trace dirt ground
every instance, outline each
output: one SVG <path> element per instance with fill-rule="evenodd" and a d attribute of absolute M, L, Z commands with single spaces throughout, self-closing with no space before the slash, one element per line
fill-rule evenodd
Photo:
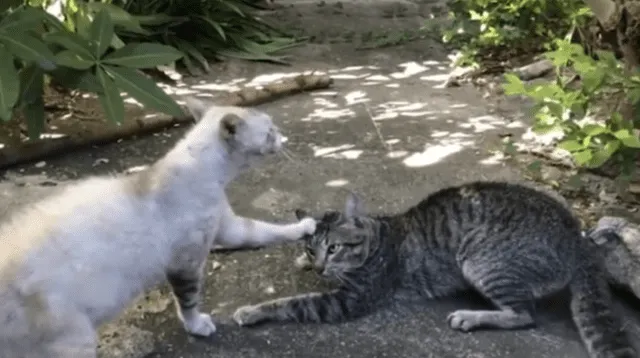
<path fill-rule="evenodd" d="M 364 195 L 371 211 L 399 211 L 432 191 L 445 186 L 478 179 L 520 181 L 536 176 L 522 169 L 534 159 L 524 156 L 519 164 L 508 160 L 500 153 L 504 136 L 520 139 L 530 121 L 525 101 L 486 94 L 484 90 L 468 86 L 448 88 L 442 86 L 450 70 L 450 53 L 440 42 L 436 28 L 442 24 L 445 8 L 441 2 L 396 0 L 339 2 L 294 0 L 277 2 L 278 8 L 261 14 L 265 18 L 312 39 L 308 44 L 290 50 L 291 66 L 235 61 L 214 64 L 212 73 L 188 79 L 171 89 L 178 94 L 195 93 L 214 97 L 237 86 L 263 83 L 279 77 L 315 70 L 330 74 L 336 83 L 328 90 L 295 96 L 259 107 L 272 114 L 288 138 L 287 145 L 296 159 L 272 158 L 259 169 L 243 174 L 228 190 L 232 204 L 239 214 L 267 220 L 292 221 L 295 207 L 315 209 L 342 208 L 345 187 Z M 219 331 L 211 339 L 195 339 L 186 335 L 175 316 L 166 286 L 139 299 L 118 321 L 102 328 L 100 352 L 101 358 L 184 357 L 255 358 L 388 357 L 418 358 L 583 357 L 587 356 L 569 317 L 563 296 L 541 301 L 538 328 L 508 332 L 483 331 L 467 334 L 450 331 L 445 322 L 446 314 L 459 307 L 482 307 L 487 304 L 473 295 L 436 302 L 403 305 L 382 310 L 364 319 L 340 325 L 273 325 L 252 329 L 240 329 L 228 319 L 237 306 L 276 297 L 322 289 L 325 285 L 311 274 L 294 269 L 293 260 L 302 249 L 296 244 L 251 251 L 212 254 L 203 307 L 213 313 Z M 49 194 L 88 175 L 121 173 L 149 164 L 162 155 L 187 129 L 174 127 L 151 136 L 126 140 L 12 168 L 2 174 L 0 215 Z M 626 205 L 614 195 L 611 180 L 586 175 L 586 188 L 561 191 L 586 221 L 605 212 L 635 217 L 633 199 Z M 634 337 L 640 335 L 639 313 L 622 301 L 616 305 Z M 566 170 L 542 164 L 539 179 L 548 184 L 565 181 L 570 174 Z M 79 113 L 99 113 L 88 99 L 72 108 Z M 128 114 L 141 116 L 139 108 Z M 429 31 L 415 31 L 424 24 Z"/>

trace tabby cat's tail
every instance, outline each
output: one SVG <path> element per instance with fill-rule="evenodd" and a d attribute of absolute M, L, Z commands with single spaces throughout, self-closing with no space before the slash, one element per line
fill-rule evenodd
<path fill-rule="evenodd" d="M 623 328 L 621 320 L 612 311 L 612 300 L 610 291 L 602 270 L 594 260 L 578 271 L 571 282 L 570 287 L 572 297 L 570 306 L 575 324 L 591 358 L 637 358 L 638 356 Z"/>

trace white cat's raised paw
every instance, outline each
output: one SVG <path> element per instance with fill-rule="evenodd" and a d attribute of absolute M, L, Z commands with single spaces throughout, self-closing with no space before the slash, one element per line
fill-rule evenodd
<path fill-rule="evenodd" d="M 210 314 L 200 313 L 190 320 L 184 322 L 184 326 L 188 333 L 198 336 L 209 336 L 216 332 L 216 327 L 212 320 Z"/>
<path fill-rule="evenodd" d="M 316 222 L 313 218 L 307 217 L 309 218 L 304 218 L 300 220 L 299 224 L 301 228 L 302 234 L 301 236 L 314 234 L 316 230 Z"/>

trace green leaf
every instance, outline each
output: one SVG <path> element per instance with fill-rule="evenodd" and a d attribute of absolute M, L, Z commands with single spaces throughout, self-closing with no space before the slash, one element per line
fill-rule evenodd
<path fill-rule="evenodd" d="M 186 41 L 178 40 L 177 44 L 178 44 L 177 48 L 184 52 L 189 56 L 197 60 L 206 72 L 210 72 L 210 67 L 208 62 L 206 58 L 202 55 L 200 51 L 188 42 Z M 185 56 L 183 59 L 187 58 Z"/>
<path fill-rule="evenodd" d="M 56 63 L 62 66 L 69 67 L 75 69 L 81 70 L 85 70 L 90 68 L 97 63 L 93 60 L 88 60 L 82 57 L 76 53 L 70 50 L 64 50 L 59 52 L 55 55 L 55 59 Z"/>
<path fill-rule="evenodd" d="M 183 53 L 169 46 L 153 43 L 129 43 L 123 47 L 109 54 L 102 59 L 102 63 L 111 65 L 115 65 L 133 68 L 152 68 L 157 66 L 169 64 L 183 57 Z"/>
<path fill-rule="evenodd" d="M 521 80 L 516 74 L 512 73 L 507 73 L 503 75 L 506 82 L 503 86 L 504 91 L 505 95 L 513 95 L 524 94 L 527 92 L 523 82 Z"/>
<path fill-rule="evenodd" d="M 36 140 L 40 138 L 40 136 L 44 129 L 45 125 L 45 112 L 44 101 L 42 97 L 41 98 L 30 104 L 22 107 L 22 111 L 27 123 L 27 128 L 30 141 L 31 140 Z"/>
<path fill-rule="evenodd" d="M 592 154 L 591 150 L 583 150 L 585 151 L 575 152 L 573 154 L 574 160 L 581 166 L 586 164 L 587 163 L 591 160 Z"/>
<path fill-rule="evenodd" d="M 580 142 L 576 140 L 567 140 L 560 142 L 558 145 L 559 148 L 566 150 L 570 152 L 574 152 L 579 151 L 585 149 L 585 146 Z"/>
<path fill-rule="evenodd" d="M 130 32 L 142 35 L 150 35 L 150 32 L 142 28 L 138 19 L 120 7 L 112 4 L 101 2 L 91 2 L 86 4 L 86 9 L 90 12 L 96 13 L 105 12 L 109 15 L 112 24 L 117 27 L 121 27 Z"/>
<path fill-rule="evenodd" d="M 178 104 L 169 96 L 163 91 L 151 80 L 138 73 L 136 70 L 122 67 L 110 66 L 104 66 L 104 68 L 113 79 L 120 89 L 125 91 L 144 105 L 150 108 L 158 110 L 176 117 L 183 117 L 184 113 Z"/>
<path fill-rule="evenodd" d="M 605 150 L 600 150 L 593 152 L 592 156 L 587 165 L 591 168 L 596 168 L 601 166 L 611 157 L 611 153 Z"/>
<path fill-rule="evenodd" d="M 582 127 L 582 131 L 586 134 L 590 136 L 595 136 L 604 133 L 608 132 L 607 128 L 601 125 L 593 124 L 586 124 L 586 125 Z"/>
<path fill-rule="evenodd" d="M 19 99 L 22 106 L 29 106 L 43 100 L 44 76 L 44 71 L 38 66 L 32 63 L 21 70 L 19 75 L 20 83 L 20 95 Z"/>
<path fill-rule="evenodd" d="M 612 133 L 616 138 L 622 141 L 624 139 L 632 135 L 629 129 L 621 129 Z"/>
<path fill-rule="evenodd" d="M 0 58 L 6 61 L 5 65 L 0 66 L 0 119 L 7 121 L 11 119 L 12 115 L 12 110 L 19 97 L 20 89 L 20 85 L 18 73 L 13 64 L 13 57 L 9 51 L 4 47 L 0 45 Z"/>
<path fill-rule="evenodd" d="M 114 33 L 114 26 L 109 15 L 106 10 L 100 10 L 94 18 L 89 28 L 89 37 L 91 40 L 93 48 L 93 53 L 96 58 L 100 58 L 110 46 Z"/>
<path fill-rule="evenodd" d="M 58 45 L 72 51 L 86 60 L 93 60 L 97 59 L 91 51 L 91 47 L 87 41 L 82 37 L 64 30 L 62 31 L 57 31 L 44 34 L 43 38 L 45 42 Z"/>
<path fill-rule="evenodd" d="M 111 47 L 113 47 L 115 49 L 119 49 L 125 46 L 125 44 L 120 38 L 120 37 L 115 34 L 114 33 L 111 43 Z"/>
<path fill-rule="evenodd" d="M 609 141 L 605 144 L 604 149 L 610 156 L 614 154 L 619 148 L 621 144 L 621 142 L 619 140 L 615 139 L 609 139 Z"/>
<path fill-rule="evenodd" d="M 109 76 L 102 67 L 97 67 L 97 77 L 103 89 L 103 93 L 98 95 L 100 101 L 107 117 L 111 121 L 119 124 L 123 122 L 125 109 L 124 107 L 124 103 L 120 95 L 120 92 L 113 80 Z"/>
<path fill-rule="evenodd" d="M 220 24 L 214 21 L 207 16 L 201 16 L 197 17 L 199 18 L 212 26 L 220 36 L 223 41 L 226 41 L 227 39 L 226 35 L 223 29 Z"/>
<path fill-rule="evenodd" d="M 31 7 L 24 7 L 11 12 L 7 15 L 4 18 L 0 23 L 0 30 L 8 34 L 15 33 L 16 31 L 21 32 L 26 29 L 30 29 L 46 20 L 45 16 L 48 15 L 45 11 Z"/>
<path fill-rule="evenodd" d="M 630 135 L 630 136 L 622 138 L 619 140 L 627 147 L 636 148 L 640 148 L 640 139 L 635 135 Z"/>
<path fill-rule="evenodd" d="M 11 53 L 15 56 L 28 62 L 31 61 L 38 63 L 48 62 L 52 62 L 54 58 L 54 54 L 47 46 L 47 45 L 38 38 L 29 34 L 17 32 L 10 35 L 0 32 L 0 43 L 4 44 L 9 51 Z"/>

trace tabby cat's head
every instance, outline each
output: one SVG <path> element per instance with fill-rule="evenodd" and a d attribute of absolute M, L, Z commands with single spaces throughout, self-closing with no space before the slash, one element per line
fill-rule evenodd
<path fill-rule="evenodd" d="M 310 216 L 315 218 L 317 222 L 316 232 L 312 235 L 305 236 L 305 254 L 296 259 L 296 265 L 303 268 L 312 268 L 324 277 L 338 280 L 346 273 L 352 272 L 363 266 L 368 258 L 378 247 L 379 233 L 381 223 L 374 218 L 366 215 L 361 200 L 353 193 L 348 194 L 344 211 L 327 211 L 319 215 L 309 215 L 306 211 L 299 209 L 295 212 L 299 219 Z"/>
<path fill-rule="evenodd" d="M 237 158 L 241 158 L 250 161 L 269 154 L 278 152 L 282 149 L 283 137 L 278 128 L 267 113 L 250 108 L 217 105 L 210 101 L 193 97 L 189 97 L 184 99 L 188 109 L 193 116 L 197 123 L 193 131 L 193 136 L 199 138 L 200 148 L 196 144 L 192 145 L 193 150 L 203 151 L 213 147 L 213 143 L 223 143 L 227 150 Z"/>

